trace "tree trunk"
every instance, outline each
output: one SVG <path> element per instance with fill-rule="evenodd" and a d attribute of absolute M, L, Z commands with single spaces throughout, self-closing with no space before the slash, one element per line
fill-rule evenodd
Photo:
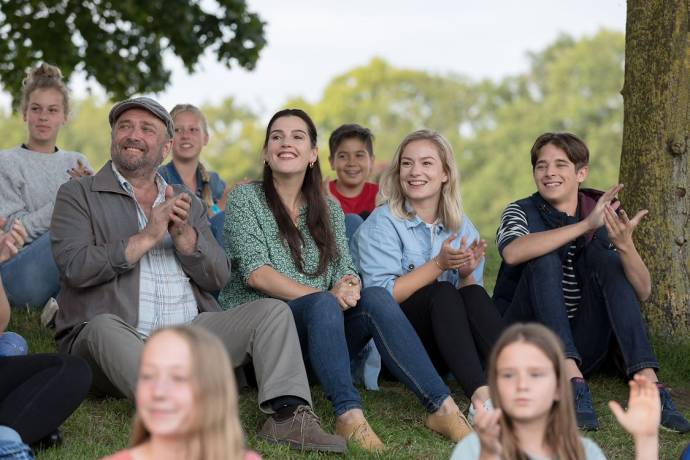
<path fill-rule="evenodd" d="M 649 214 L 636 231 L 635 238 L 636 244 L 652 275 L 653 294 L 643 308 L 652 330 L 662 335 L 690 336 L 690 260 L 688 227 L 690 207 L 689 145 L 690 139 L 690 0 L 627 0 L 625 82 L 622 92 L 624 100 L 624 123 L 620 178 L 625 187 L 620 198 L 630 216 L 640 209 L 649 209 Z"/>

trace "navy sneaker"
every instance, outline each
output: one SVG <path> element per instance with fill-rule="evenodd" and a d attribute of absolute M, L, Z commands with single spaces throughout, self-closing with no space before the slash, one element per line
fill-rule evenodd
<path fill-rule="evenodd" d="M 63 442 L 62 436 L 59 430 L 56 430 L 43 438 L 39 440 L 30 447 L 37 450 L 42 450 L 60 446 Z"/>
<path fill-rule="evenodd" d="M 671 397 L 667 389 L 661 384 L 657 384 L 660 393 L 661 405 L 661 426 L 666 429 L 674 432 L 683 433 L 690 432 L 690 423 L 675 406 Z"/>
<path fill-rule="evenodd" d="M 578 427 L 582 430 L 587 431 L 598 430 L 598 421 L 593 404 L 592 396 L 586 381 L 582 378 L 575 377 L 571 379 L 572 388 L 573 392 L 577 422 Z"/>

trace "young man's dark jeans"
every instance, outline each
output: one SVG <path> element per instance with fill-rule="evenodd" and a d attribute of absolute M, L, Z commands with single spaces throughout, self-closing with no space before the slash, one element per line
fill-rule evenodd
<path fill-rule="evenodd" d="M 573 320 L 568 319 L 562 289 L 562 265 L 558 252 L 553 252 L 527 262 L 510 306 L 503 314 L 508 324 L 520 321 L 537 321 L 551 328 L 560 338 L 564 345 L 566 357 L 576 359 L 584 375 L 593 371 L 603 363 L 609 354 L 612 339 L 616 340 L 623 357 L 626 375 L 630 376 L 644 368 L 658 369 L 659 365 L 651 347 L 640 308 L 640 303 L 632 286 L 626 278 L 620 259 L 615 250 L 600 240 L 594 239 L 585 248 L 576 262 L 576 269 L 583 297 Z"/>

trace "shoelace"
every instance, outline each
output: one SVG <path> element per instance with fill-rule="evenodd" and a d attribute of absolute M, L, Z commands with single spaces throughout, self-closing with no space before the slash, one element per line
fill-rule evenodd
<path fill-rule="evenodd" d="M 302 405 L 298 406 L 293 415 L 291 424 L 293 424 L 300 418 L 300 438 L 303 442 L 304 438 L 305 430 L 309 425 L 317 424 L 315 425 L 320 426 L 320 419 L 313 411 L 310 406 Z M 299 417 L 301 413 L 303 417 Z"/>
<path fill-rule="evenodd" d="M 313 411 L 310 406 L 302 405 L 298 406 L 294 413 L 293 418 L 298 418 L 299 414 L 304 413 L 303 420 L 308 419 L 309 422 L 315 422 L 320 425 L 320 419 Z"/>

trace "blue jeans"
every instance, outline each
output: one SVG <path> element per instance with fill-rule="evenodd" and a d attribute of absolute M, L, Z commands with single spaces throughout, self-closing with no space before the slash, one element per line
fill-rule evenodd
<path fill-rule="evenodd" d="M 379 391 L 378 378 L 382 368 L 381 357 L 377 349 L 373 339 L 371 339 L 357 354 L 351 357 L 351 371 L 355 384 L 362 385 L 368 390 Z"/>
<path fill-rule="evenodd" d="M 318 380 L 331 403 L 337 417 L 350 409 L 361 408 L 361 398 L 353 383 L 350 368 L 350 356 L 354 356 L 373 338 L 384 363 L 396 378 L 414 392 L 427 411 L 434 413 L 451 393 L 436 371 L 415 331 L 393 298 L 385 289 L 378 287 L 362 289 L 360 300 L 356 306 L 343 312 L 333 295 L 328 292 L 310 294 L 288 302 L 294 316 L 305 362 Z"/>
<path fill-rule="evenodd" d="M 346 234 L 348 241 L 350 240 L 356 231 L 363 222 L 362 217 L 357 214 L 345 214 L 345 220 Z"/>
<path fill-rule="evenodd" d="M 624 371 L 629 376 L 644 368 L 658 369 L 659 365 L 648 338 L 646 325 L 641 312 L 640 303 L 632 286 L 626 277 L 618 253 L 595 238 L 584 249 L 575 262 L 575 268 L 580 285 L 582 298 L 574 319 L 568 320 L 562 289 L 562 266 L 560 257 L 555 251 L 527 262 L 511 304 L 503 315 L 508 323 L 535 320 L 551 328 L 559 337 L 563 343 L 566 357 L 576 360 L 585 375 L 601 366 L 609 355 L 612 344 L 617 346 L 622 354 L 625 367 Z"/>
<path fill-rule="evenodd" d="M 19 356 L 28 354 L 28 345 L 25 339 L 20 335 L 13 332 L 0 333 L 0 356 Z"/>
<path fill-rule="evenodd" d="M 378 382 L 378 378 L 381 368 L 381 357 L 377 350 L 373 340 L 372 340 L 359 352 L 351 358 L 351 372 L 356 383 L 363 383 L 366 389 L 373 390 L 379 390 Z M 363 222 L 363 218 L 357 214 L 345 214 L 345 219 L 346 235 L 349 242 L 356 231 Z"/>
<path fill-rule="evenodd" d="M 681 456 L 680 460 L 690 460 L 690 443 L 686 448 L 681 455 Z"/>
<path fill-rule="evenodd" d="M 5 460 L 34 460 L 30 447 L 24 444 L 19 434 L 11 428 L 6 426 L 0 426 L 0 459 Z"/>
<path fill-rule="evenodd" d="M 22 307 L 26 306 L 38 308 L 42 307 L 50 297 L 55 297 L 59 289 L 59 273 L 52 254 L 50 233 L 46 232 L 24 248 L 14 257 L 0 265 L 0 271 L 8 299 L 12 307 Z"/>

